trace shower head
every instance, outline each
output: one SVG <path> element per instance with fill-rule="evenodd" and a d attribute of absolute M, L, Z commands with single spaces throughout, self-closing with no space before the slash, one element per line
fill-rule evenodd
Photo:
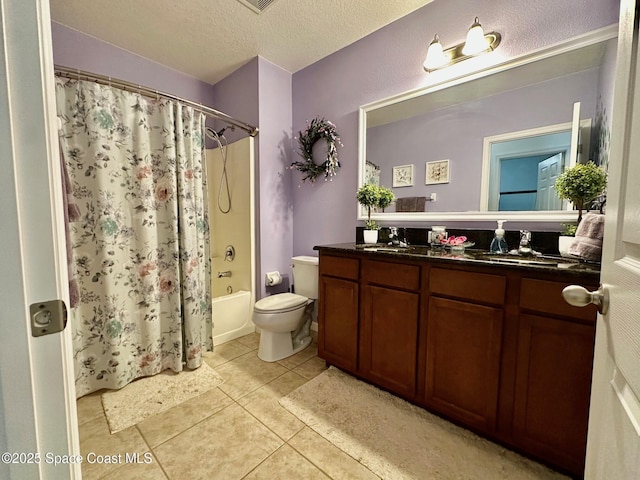
<path fill-rule="evenodd" d="M 218 131 L 216 131 L 208 127 L 207 130 L 209 134 L 215 137 L 222 137 L 224 136 L 224 132 L 228 129 L 232 131 L 235 131 L 235 126 L 231 125 L 224 127 Z"/>
<path fill-rule="evenodd" d="M 218 137 L 219 136 L 223 136 L 225 131 L 229 128 L 233 131 L 234 129 L 234 127 L 223 127 L 222 129 L 217 132 Z"/>

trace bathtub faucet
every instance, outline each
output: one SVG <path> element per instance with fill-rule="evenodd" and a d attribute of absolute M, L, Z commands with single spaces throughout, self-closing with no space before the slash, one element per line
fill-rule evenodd
<path fill-rule="evenodd" d="M 217 276 L 219 277 L 217 278 L 227 277 L 231 277 L 231 271 L 226 271 L 222 272 L 218 272 Z"/>

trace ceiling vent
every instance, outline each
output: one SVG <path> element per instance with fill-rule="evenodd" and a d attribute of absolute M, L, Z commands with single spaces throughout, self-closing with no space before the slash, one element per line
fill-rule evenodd
<path fill-rule="evenodd" d="M 261 13 L 276 0 L 237 0 L 241 3 L 249 8 L 257 14 Z"/>

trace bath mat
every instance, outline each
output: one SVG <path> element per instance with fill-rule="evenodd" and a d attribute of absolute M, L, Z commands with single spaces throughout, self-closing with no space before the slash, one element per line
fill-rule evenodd
<path fill-rule="evenodd" d="M 188 370 L 178 373 L 168 370 L 154 376 L 142 378 L 131 383 L 119 390 L 108 391 L 102 394 L 102 403 L 111 433 L 116 433 L 138 423 L 151 416 L 165 411 L 185 401 L 200 395 L 223 383 L 222 377 L 204 362 L 195 370 Z"/>
<path fill-rule="evenodd" d="M 505 480 L 566 479 L 569 478 L 469 432 L 401 399 L 358 380 L 332 367 L 280 400 L 280 404 L 323 437 L 384 479 L 439 479 L 480 479 Z"/>

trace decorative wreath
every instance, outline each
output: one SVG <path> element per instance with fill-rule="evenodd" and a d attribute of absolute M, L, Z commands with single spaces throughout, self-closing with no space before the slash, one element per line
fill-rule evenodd
<path fill-rule="evenodd" d="M 331 122 L 322 118 L 316 117 L 309 123 L 307 120 L 307 127 L 304 133 L 300 131 L 298 136 L 299 148 L 299 154 L 303 157 L 304 161 L 293 162 L 291 166 L 304 174 L 303 182 L 307 180 L 314 182 L 319 175 L 324 174 L 326 181 L 336 174 L 340 166 L 337 154 L 337 143 L 342 146 L 339 135 L 336 130 L 336 126 Z M 327 145 L 327 156 L 324 162 L 320 164 L 314 163 L 312 150 L 315 143 L 321 139 L 326 139 Z"/>

